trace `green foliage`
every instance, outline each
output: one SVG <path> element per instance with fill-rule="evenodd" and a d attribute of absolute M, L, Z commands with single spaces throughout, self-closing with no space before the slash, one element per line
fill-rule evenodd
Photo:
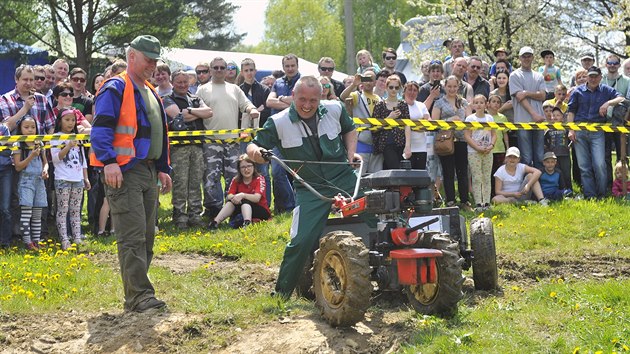
<path fill-rule="evenodd" d="M 239 43 L 246 34 L 236 34 L 232 22 L 232 14 L 239 8 L 230 2 L 225 0 L 209 0 L 205 1 L 195 0 L 184 0 L 186 4 L 186 12 L 191 16 L 198 18 L 198 29 L 188 32 L 189 35 L 195 35 L 189 48 L 211 50 L 229 50 Z"/>
<path fill-rule="evenodd" d="M 396 49 L 401 40 L 400 35 L 400 28 L 394 24 L 396 19 L 401 19 L 403 22 L 415 16 L 428 14 L 425 6 L 417 6 L 406 0 L 381 1 L 377 0 L 359 0 L 353 2 L 353 14 L 355 34 L 355 46 L 357 50 L 366 49 L 371 52 L 374 58 L 379 65 L 381 64 L 381 52 L 388 47 L 392 47 Z M 343 6 L 341 6 L 342 16 L 343 14 Z M 340 1 L 343 5 L 343 0 Z"/>
<path fill-rule="evenodd" d="M 522 46 L 530 46 L 537 51 L 547 48 L 553 49 L 557 53 L 562 52 L 574 58 L 574 44 L 563 41 L 562 33 L 559 22 L 555 20 L 560 15 L 555 13 L 549 1 L 543 0 L 536 0 L 524 2 L 493 0 L 451 0 L 443 1 L 433 6 L 425 1 L 420 0 L 415 2 L 429 7 L 435 16 L 427 19 L 427 23 L 416 28 L 408 28 L 411 34 L 408 39 L 415 48 L 421 45 L 430 45 L 429 49 L 415 54 L 417 61 L 444 57 L 445 52 L 441 40 L 451 37 L 461 38 L 465 44 L 465 49 L 468 55 L 480 55 L 490 61 L 494 61 L 494 50 L 500 47 L 506 48 L 514 56 Z M 559 63 L 566 59 L 556 57 Z"/>
<path fill-rule="evenodd" d="M 261 44 L 261 49 L 267 53 L 281 55 L 293 53 L 300 57 L 313 62 L 318 62 L 322 56 L 330 56 L 337 62 L 341 62 L 344 54 L 343 28 L 331 9 L 327 6 L 327 2 L 322 0 L 271 0 L 266 11 L 266 23 L 265 38 Z"/>
<path fill-rule="evenodd" d="M 76 56 L 76 65 L 88 69 L 92 61 L 92 54 L 106 52 L 122 56 L 124 45 L 140 34 L 150 34 L 160 39 L 163 46 L 184 46 L 191 43 L 199 47 L 218 49 L 227 49 L 238 43 L 243 36 L 226 29 L 232 19 L 232 12 L 237 8 L 224 0 L 201 1 L 185 0 L 113 0 L 81 2 L 54 0 L 43 2 L 28 0 L 6 0 L 0 4 L 5 20 L 0 29 L 0 39 L 20 40 L 29 45 L 38 40 L 54 50 L 61 57 L 72 59 Z M 61 45 L 66 37 L 72 38 L 72 48 Z"/>
<path fill-rule="evenodd" d="M 42 249 L 37 254 L 25 253 L 15 248 L 11 250 L 0 250 L 0 307 L 4 311 L 16 313 L 67 310 L 74 308 L 78 305 L 82 308 L 94 306 L 93 301 L 98 298 L 98 306 L 113 306 L 118 300 L 112 295 L 121 287 L 117 273 L 111 269 L 98 266 L 92 261 L 94 254 L 77 253 L 76 247 L 72 247 L 67 251 L 62 251 L 59 244 L 51 240 L 41 243 Z"/>

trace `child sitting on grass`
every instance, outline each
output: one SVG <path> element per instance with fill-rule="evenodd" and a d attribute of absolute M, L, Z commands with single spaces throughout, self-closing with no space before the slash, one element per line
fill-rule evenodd
<path fill-rule="evenodd" d="M 572 193 L 571 189 L 568 189 L 564 183 L 564 180 L 562 176 L 562 172 L 556 169 L 557 158 L 554 152 L 545 152 L 543 159 L 544 171 L 543 171 L 539 180 L 544 197 L 547 199 L 556 201 L 561 200 L 565 197 L 570 196 Z"/>
<path fill-rule="evenodd" d="M 613 196 L 618 197 L 627 197 L 630 193 L 630 180 L 628 180 L 628 173 L 627 166 L 623 166 L 621 161 L 618 161 L 615 166 L 614 171 L 615 175 L 615 179 L 612 186 L 612 192 Z M 623 180 L 624 174 L 626 179 L 626 194 L 623 193 Z"/>
<path fill-rule="evenodd" d="M 531 166 L 520 163 L 520 150 L 515 147 L 511 147 L 506 151 L 505 164 L 499 168 L 495 174 L 495 196 L 492 200 L 495 204 L 525 202 L 530 201 L 533 195 L 540 204 L 544 206 L 548 205 L 548 200 L 544 198 L 539 181 L 541 175 L 541 171 Z"/>
<path fill-rule="evenodd" d="M 227 201 L 219 213 L 209 225 L 210 230 L 216 230 L 222 221 L 231 216 L 234 218 L 242 219 L 242 222 L 232 223 L 236 227 L 241 226 L 245 228 L 251 224 L 253 219 L 266 220 L 270 218 L 270 214 L 266 197 L 266 191 L 265 179 L 256 171 L 254 162 L 245 153 L 239 157 L 237 164 L 237 175 L 231 182 L 227 197 Z"/>

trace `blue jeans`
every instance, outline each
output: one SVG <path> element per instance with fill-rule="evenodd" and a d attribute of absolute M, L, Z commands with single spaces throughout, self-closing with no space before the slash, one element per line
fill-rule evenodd
<path fill-rule="evenodd" d="M 272 160 L 271 164 L 274 200 L 274 210 L 275 214 L 291 211 L 295 208 L 295 195 L 291 184 L 288 179 L 287 173 L 279 164 Z M 278 158 L 282 159 L 282 155 L 277 147 L 272 150 Z"/>
<path fill-rule="evenodd" d="M 0 169 L 0 245 L 7 246 L 10 244 L 12 233 L 12 223 L 10 203 L 11 198 L 13 181 L 13 175 L 14 171 L 12 166 L 7 166 L 7 167 Z"/>
<path fill-rule="evenodd" d="M 543 169 L 544 141 L 544 130 L 533 130 L 529 131 L 523 130 L 519 130 L 516 132 L 518 143 L 518 147 L 521 153 L 520 162 L 524 164 L 538 168 L 542 171 Z"/>
<path fill-rule="evenodd" d="M 583 193 L 586 198 L 600 198 L 606 196 L 607 182 L 607 176 L 605 156 L 605 132 L 600 132 L 576 131 L 575 151 L 576 151 L 581 177 Z"/>

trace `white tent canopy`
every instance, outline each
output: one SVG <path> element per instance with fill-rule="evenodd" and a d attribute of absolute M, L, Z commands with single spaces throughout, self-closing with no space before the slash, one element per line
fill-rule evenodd
<path fill-rule="evenodd" d="M 179 48 L 164 48 L 162 58 L 170 65 L 172 70 L 181 69 L 194 69 L 197 64 L 201 62 L 209 62 L 216 57 L 220 57 L 228 61 L 235 61 L 240 67 L 240 63 L 244 58 L 249 58 L 253 59 L 259 72 L 269 72 L 282 69 L 282 56 L 262 54 L 206 50 Z M 318 71 L 317 64 L 305 60 L 300 58 L 298 61 L 299 71 L 302 75 L 319 75 Z M 337 80 L 342 81 L 347 75 L 341 72 L 335 71 L 332 77 Z"/>

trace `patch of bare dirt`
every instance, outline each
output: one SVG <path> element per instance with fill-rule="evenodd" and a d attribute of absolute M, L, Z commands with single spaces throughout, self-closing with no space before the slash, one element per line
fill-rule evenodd
<path fill-rule="evenodd" d="M 509 282 L 534 282 L 540 279 L 553 278 L 567 280 L 573 279 L 576 280 L 599 279 L 614 278 L 626 278 L 630 277 L 630 258 L 618 258 L 604 257 L 596 255 L 588 255 L 586 256 L 559 260 L 552 257 L 541 257 L 537 259 L 533 259 L 526 263 L 518 263 L 512 260 L 498 255 L 498 265 L 500 273 L 500 277 Z"/>
<path fill-rule="evenodd" d="M 288 315 L 262 325 L 241 329 L 233 323 L 213 323 L 211 313 L 205 316 L 155 311 L 145 314 L 110 312 L 91 314 L 75 312 L 39 315 L 0 315 L 0 354 L 45 353 L 236 353 L 385 353 L 397 351 L 415 332 L 410 320 L 410 314 L 401 296 L 380 296 L 374 299 L 363 321 L 350 328 L 333 328 L 314 311 L 300 316 Z M 520 263 L 512 259 L 498 255 L 500 282 L 503 289 L 514 284 L 528 286 L 542 279 L 558 278 L 575 280 L 630 277 L 630 259 L 600 257 L 592 255 L 579 258 L 558 260 L 550 256 L 543 256 Z M 153 265 L 165 268 L 177 274 L 192 272 L 203 267 L 219 276 L 239 279 L 237 284 L 244 292 L 257 293 L 273 287 L 277 273 L 277 267 L 226 260 L 216 257 L 194 254 L 167 254 L 154 257 Z M 467 279 L 464 285 L 466 296 L 464 306 L 474 306 L 479 299 L 490 296 L 502 296 L 502 290 L 486 292 L 475 290 L 471 279 Z M 92 260 L 118 269 L 118 263 L 115 255 L 96 254 Z"/>
<path fill-rule="evenodd" d="M 169 341 L 169 334 L 188 323 L 194 316 L 183 314 L 154 311 L 143 314 L 131 313 L 116 313 L 88 314 L 73 312 L 64 314 L 16 316 L 0 316 L 1 331 L 5 336 L 3 342 L 0 342 L 0 354 L 37 353 L 149 353 L 171 352 Z"/>
<path fill-rule="evenodd" d="M 260 328 L 254 328 L 244 331 L 234 342 L 218 352 L 222 354 L 294 353 L 391 353 L 398 349 L 406 336 L 410 334 L 412 330 L 402 331 L 395 313 L 374 315 L 374 313 L 367 313 L 365 320 L 350 328 L 335 328 L 331 326 L 316 315 L 297 318 L 284 318 Z"/>

